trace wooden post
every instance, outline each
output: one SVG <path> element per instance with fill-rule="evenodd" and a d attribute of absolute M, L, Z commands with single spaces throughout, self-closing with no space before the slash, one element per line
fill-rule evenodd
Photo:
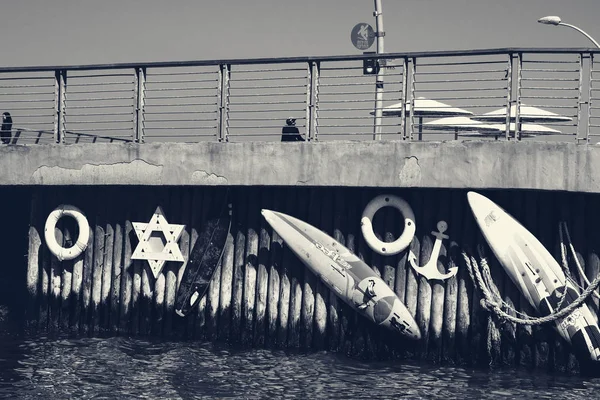
<path fill-rule="evenodd" d="M 329 306 L 328 310 L 329 328 L 329 349 L 334 352 L 341 350 L 346 353 L 350 350 L 351 342 L 347 341 L 348 313 L 342 311 L 343 300 L 342 302 L 334 291 L 329 291 Z M 334 208 L 332 213 L 333 217 L 333 237 L 340 243 L 345 246 L 346 245 L 347 223 L 347 217 L 345 195 L 345 188 L 334 188 Z"/>
<path fill-rule="evenodd" d="M 282 259 L 283 241 L 273 229 L 268 229 L 271 234 L 269 267 L 268 276 L 269 275 L 267 301 L 267 322 L 266 343 L 267 347 L 272 347 L 279 345 L 278 340 L 278 309 L 280 305 L 281 283 L 281 279 L 280 275 Z M 271 207 L 275 210 L 282 210 L 283 198 L 285 193 L 284 189 L 276 188 L 271 191 Z M 263 204 L 263 209 L 267 206 Z M 289 292 L 288 294 L 288 303 L 289 301 Z"/>
<path fill-rule="evenodd" d="M 28 327 L 33 327 L 37 322 L 39 315 L 40 294 L 41 290 L 40 286 L 41 282 L 40 272 L 42 256 L 42 237 L 39 233 L 44 231 L 42 227 L 45 222 L 40 211 L 42 207 L 38 189 L 33 189 L 30 207 L 30 221 L 28 237 L 29 241 L 28 251 L 27 278 L 28 304 L 26 310 L 26 322 Z"/>
<path fill-rule="evenodd" d="M 406 278 L 405 301 L 406 308 L 410 311 L 412 317 L 417 321 L 418 303 L 418 277 L 417 273 L 410 265 L 407 258 L 405 262 Z M 417 230 L 419 227 L 421 222 L 422 198 L 415 190 L 410 195 L 405 198 L 411 206 L 415 214 Z M 406 258 L 410 252 L 418 257 L 421 251 L 421 242 L 416 232 L 406 254 Z M 418 356 L 417 346 L 412 346 L 407 352 L 407 356 L 413 358 L 419 357 Z"/>
<path fill-rule="evenodd" d="M 208 211 L 212 206 L 213 200 L 208 192 L 208 188 L 194 188 L 194 204 L 201 202 L 202 206 L 201 208 L 193 207 L 192 214 L 192 231 L 190 253 L 191 253 L 199 236 L 202 226 L 205 222 L 208 215 Z M 194 337 L 204 340 L 206 338 L 207 326 L 207 295 L 205 294 L 198 303 L 194 328 Z"/>
<path fill-rule="evenodd" d="M 219 300 L 221 285 L 221 280 L 222 258 L 216 266 L 213 276 L 206 293 L 207 301 L 207 336 L 209 340 L 215 340 L 218 334 Z M 211 188 L 205 193 L 213 199 L 211 208 L 203 210 L 206 213 L 203 219 L 203 225 L 210 219 L 218 215 L 221 209 L 227 205 L 227 193 L 225 188 Z M 197 228 L 202 229 L 202 227 Z"/>
<path fill-rule="evenodd" d="M 245 192 L 245 188 L 237 188 L 235 192 L 233 207 L 234 212 L 235 230 L 234 264 L 233 275 L 232 305 L 231 310 L 231 342 L 239 342 L 241 338 L 242 322 L 244 283 L 245 247 L 246 245 L 247 225 L 246 221 L 247 213 L 247 198 Z"/>
<path fill-rule="evenodd" d="M 66 260 L 62 261 L 62 270 L 60 296 L 60 321 L 59 326 L 61 332 L 68 332 L 70 328 L 70 322 L 71 306 L 70 302 L 71 298 L 73 272 L 74 264 L 77 259 L 81 259 L 84 256 L 80 255 L 74 260 Z M 72 236 L 75 232 L 75 221 L 71 218 L 63 218 L 61 220 L 63 228 L 64 246 L 70 248 L 77 239 Z"/>
<path fill-rule="evenodd" d="M 229 341 L 230 337 L 231 327 L 233 293 L 232 293 L 234 282 L 234 244 L 236 232 L 235 226 L 232 222 L 231 230 L 227 237 L 221 264 L 221 282 L 219 300 L 219 338 L 225 341 Z M 233 209 L 233 218 L 236 218 L 235 214 L 239 210 Z M 230 202 L 232 200 L 230 194 Z"/>
<path fill-rule="evenodd" d="M 288 328 L 290 321 L 290 308 L 291 300 L 293 295 L 291 283 L 292 278 L 291 273 L 294 254 L 286 246 L 281 238 L 278 239 L 282 246 L 281 253 L 281 265 L 279 270 L 280 282 L 278 316 L 277 344 L 279 348 L 285 348 L 288 344 Z M 297 189 L 293 188 L 287 189 L 280 189 L 283 204 L 280 204 L 285 213 L 289 213 L 296 208 L 296 193 Z"/>
<path fill-rule="evenodd" d="M 119 331 L 124 334 L 132 332 L 131 319 L 132 319 L 133 297 L 134 262 L 131 258 L 135 243 L 135 234 L 132 223 L 135 214 L 131 208 L 127 208 L 125 214 L 123 232 L 123 266 L 121 274 L 120 291 L 119 298 L 120 296 L 119 313 L 120 317 L 119 324 Z M 132 198 L 124 203 L 129 206 L 132 205 Z M 133 194 L 130 191 L 125 191 L 125 193 Z"/>
<path fill-rule="evenodd" d="M 165 288 L 165 318 L 163 330 L 164 337 L 169 338 L 175 337 L 182 338 L 186 335 L 186 328 L 193 325 L 188 323 L 188 319 L 194 319 L 194 312 L 190 313 L 186 318 L 182 318 L 174 314 L 175 302 L 179 285 L 180 284 L 190 256 L 191 210 L 192 206 L 201 206 L 192 203 L 192 197 L 193 189 L 186 187 L 182 189 L 179 197 L 171 200 L 173 204 L 180 204 L 181 212 L 181 219 L 180 223 L 185 225 L 179 243 L 180 250 L 184 258 L 184 263 L 179 263 L 173 268 L 167 269 Z"/>
<path fill-rule="evenodd" d="M 252 344 L 254 325 L 255 322 L 254 315 L 256 304 L 256 285 L 258 261 L 259 234 L 257 208 L 258 198 L 258 190 L 255 188 L 247 188 L 248 202 L 247 214 L 245 218 L 247 222 L 247 228 L 246 247 L 244 265 L 244 291 L 243 312 L 244 320 L 242 334 L 242 344 L 247 346 Z"/>
<path fill-rule="evenodd" d="M 110 333 L 115 334 L 120 331 L 120 325 L 121 283 L 124 272 L 125 223 L 126 219 L 126 212 L 122 207 L 122 197 L 119 195 L 115 195 L 112 211 L 112 215 L 109 216 L 114 222 L 113 264 L 112 279 L 110 293 Z"/>
<path fill-rule="evenodd" d="M 97 200 L 91 196 L 86 196 L 86 203 L 88 203 L 90 212 L 87 217 L 90 227 L 90 235 L 84 256 L 82 271 L 83 271 L 82 286 L 82 292 L 81 319 L 79 323 L 80 332 L 86 334 L 90 333 L 90 327 L 92 319 L 92 314 L 91 310 L 92 306 L 92 289 L 94 265 L 95 240 L 96 232 L 95 228 L 97 209 L 96 211 Z"/>
<path fill-rule="evenodd" d="M 110 302 L 111 288 L 111 284 L 113 280 L 113 265 L 117 263 L 113 260 L 115 243 L 115 216 L 116 210 L 113 206 L 115 200 L 118 192 L 114 189 L 110 189 L 104 193 L 106 211 L 106 215 L 104 255 L 105 260 L 102 271 L 102 281 L 100 307 L 100 332 L 108 332 L 110 328 L 110 316 L 111 306 Z"/>
<path fill-rule="evenodd" d="M 265 346 L 266 325 L 270 322 L 266 320 L 268 291 L 269 283 L 269 275 L 268 270 L 271 257 L 271 229 L 260 213 L 261 208 L 272 208 L 271 202 L 272 198 L 271 189 L 262 187 L 257 195 L 260 201 L 257 208 L 252 211 L 259 220 L 257 224 L 259 231 L 258 265 L 257 270 L 256 293 L 256 300 L 255 313 L 256 317 L 254 335 L 254 346 L 261 347 Z"/>
<path fill-rule="evenodd" d="M 290 262 L 290 272 L 291 276 L 290 285 L 290 306 L 288 322 L 288 347 L 297 348 L 300 346 L 300 323 L 303 301 L 302 299 L 303 295 L 302 283 L 301 278 L 303 275 L 305 267 L 293 253 L 288 249 L 287 251 Z M 307 188 L 298 188 L 291 191 L 290 196 L 294 197 L 293 201 L 294 207 L 288 207 L 288 213 L 302 219 L 306 219 L 306 213 L 298 210 L 306 210 L 308 202 Z"/>
<path fill-rule="evenodd" d="M 417 233 L 419 238 L 421 238 L 421 251 L 417 261 L 419 266 L 423 266 L 427 264 L 430 258 L 433 247 L 433 243 L 430 232 L 435 228 L 435 223 L 431 215 L 434 213 L 433 193 L 429 191 L 419 191 L 419 195 L 420 200 L 414 203 L 423 206 L 421 213 L 416 214 L 422 216 L 417 221 Z M 431 318 L 432 290 L 431 283 L 423 276 L 419 274 L 418 279 L 418 300 L 417 317 L 416 321 L 421 331 L 420 353 L 418 357 L 426 357 L 429 349 L 430 324 Z"/>
<path fill-rule="evenodd" d="M 458 301 L 458 274 L 446 281 L 445 299 L 444 306 L 443 339 L 442 361 L 457 362 L 456 336 Z M 449 195 L 449 205 L 451 205 L 448 235 L 450 236 L 448 246 L 448 270 L 453 267 L 460 268 L 464 268 L 460 262 L 462 257 L 460 243 L 462 239 L 463 218 L 463 212 L 467 212 L 466 194 L 464 191 L 454 190 Z"/>
<path fill-rule="evenodd" d="M 312 347 L 319 351 L 325 347 L 327 320 L 327 304 L 328 290 L 324 283 L 311 271 L 305 267 L 305 277 L 311 278 L 305 281 L 305 294 L 307 293 L 306 288 L 307 284 L 313 291 L 313 319 L 306 319 L 307 329 L 310 324 L 311 336 L 311 341 L 307 336 L 305 344 L 306 347 Z M 312 188 L 311 192 L 309 210 L 309 223 L 319 229 L 323 229 L 321 214 L 325 194 L 321 188 Z M 304 304 L 310 303 L 310 296 L 303 297 L 309 301 Z"/>
<path fill-rule="evenodd" d="M 316 282 L 317 278 L 314 273 L 301 263 L 301 266 L 304 278 L 302 286 L 303 290 L 301 314 L 300 337 L 300 347 L 308 350 L 311 346 L 313 338 L 313 330 L 315 306 L 315 300 Z M 299 213 L 298 218 L 305 221 L 314 226 L 319 218 L 320 211 L 318 201 L 317 189 L 308 189 L 308 201 L 300 204 L 298 208 L 303 211 Z"/>
<path fill-rule="evenodd" d="M 430 281 L 432 295 L 431 302 L 430 343 L 428 359 L 432 360 L 437 363 L 441 360 L 443 349 L 443 344 L 442 340 L 444 321 L 445 315 L 444 315 L 446 296 L 446 281 L 438 280 Z M 439 221 L 445 221 L 449 226 L 455 222 L 450 220 L 450 201 L 451 199 L 449 191 L 442 191 L 434 189 L 432 192 L 428 191 L 428 197 L 432 197 L 432 200 L 437 199 L 437 201 L 433 201 L 431 214 L 434 216 L 433 209 L 437 208 L 438 212 L 436 217 L 428 227 L 426 232 L 433 242 L 432 231 L 438 232 L 437 225 Z M 437 262 L 438 270 L 446 271 L 449 265 L 448 248 L 450 239 L 443 239 L 441 243 L 439 255 Z M 449 236 L 449 232 L 447 231 L 442 233 Z M 431 254 L 427 259 L 431 261 Z"/>
<path fill-rule="evenodd" d="M 471 324 L 470 301 L 473 295 L 473 287 L 462 253 L 459 262 L 459 269 L 457 275 L 457 320 L 456 331 L 457 353 L 457 360 L 460 364 L 471 362 L 471 344 L 469 341 L 469 333 Z M 460 241 L 461 253 L 470 247 L 473 240 L 473 224 L 475 223 L 473 215 L 465 200 L 464 204 L 465 208 L 463 215 Z M 465 197 L 466 193 L 462 192 L 462 196 Z"/>

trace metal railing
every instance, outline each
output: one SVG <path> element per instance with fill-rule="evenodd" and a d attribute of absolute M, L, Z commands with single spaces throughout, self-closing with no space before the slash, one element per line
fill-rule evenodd
<path fill-rule="evenodd" d="M 342 139 L 373 140 L 376 75 L 363 75 L 363 61 L 374 54 L 348 56 L 283 58 L 45 67 L 0 68 L 0 112 L 10 112 L 12 119 L 11 138 L 5 142 L 24 144 L 131 141 L 140 143 L 162 141 L 194 142 L 211 140 L 220 141 L 280 140 L 284 123 L 290 117 L 296 119 L 300 134 L 308 141 Z M 386 68 L 381 136 L 385 140 L 457 140 L 472 136 L 494 140 L 569 140 L 585 143 L 596 143 L 600 134 L 600 70 L 594 61 L 599 49 L 510 49 L 391 54 L 377 55 L 381 68 Z"/>

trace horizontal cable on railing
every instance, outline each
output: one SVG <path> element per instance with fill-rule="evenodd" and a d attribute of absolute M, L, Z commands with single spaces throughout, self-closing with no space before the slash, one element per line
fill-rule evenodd
<path fill-rule="evenodd" d="M 278 69 L 258 69 L 254 70 L 246 69 L 235 69 L 231 72 L 237 74 L 242 73 L 254 73 L 275 72 L 281 72 L 296 71 L 300 71 L 305 72 L 307 68 L 282 68 Z"/>
<path fill-rule="evenodd" d="M 212 95 L 205 95 L 195 94 L 193 95 L 188 95 L 168 96 L 146 96 L 145 100 L 157 100 L 162 99 L 160 100 L 169 99 L 180 99 L 201 98 L 213 98 L 216 96 Z"/>
<path fill-rule="evenodd" d="M 184 127 L 165 126 L 161 126 L 157 127 L 156 126 L 146 127 L 143 129 L 148 130 L 162 129 L 167 130 L 180 130 L 201 129 L 215 129 L 216 125 L 212 126 L 204 126 Z"/>
<path fill-rule="evenodd" d="M 251 102 L 244 102 L 232 101 L 231 100 L 230 105 L 262 105 L 283 104 L 305 104 L 305 101 L 285 101 L 281 100 L 283 101 L 271 101 Z"/>
<path fill-rule="evenodd" d="M 217 90 L 217 89 L 216 85 L 215 87 L 186 87 L 164 88 L 147 88 L 145 89 L 145 93 L 161 92 L 176 91 L 189 91 L 196 90 L 201 91 L 199 90 L 206 91 L 213 91 Z"/>
<path fill-rule="evenodd" d="M 155 119 L 146 119 L 145 122 L 150 124 L 160 122 L 160 123 L 164 123 L 187 122 L 213 122 L 217 120 L 216 118 L 201 118 L 197 119 Z"/>
<path fill-rule="evenodd" d="M 445 83 L 456 83 L 477 82 L 503 81 L 507 79 L 505 78 L 493 80 L 487 79 L 469 79 L 447 80 L 433 80 L 421 81 L 417 80 L 418 75 L 420 74 L 415 74 L 415 84 L 431 84 L 436 83 L 434 84 Z"/>
<path fill-rule="evenodd" d="M 491 70 L 487 70 L 455 71 L 418 71 L 419 76 L 420 75 L 430 75 L 461 74 L 468 74 L 491 73 L 501 73 L 505 74 L 506 73 L 506 69 L 489 69 Z"/>
<path fill-rule="evenodd" d="M 501 64 L 506 64 L 506 60 L 500 60 L 496 61 L 468 61 L 462 62 L 434 63 L 418 62 L 418 68 L 427 67 L 449 66 L 466 65 L 478 65 Z"/>
<path fill-rule="evenodd" d="M 31 99 L 25 100 L 27 99 L 19 100 L 4 100 L 0 99 L 0 103 L 34 103 L 47 102 L 51 102 L 55 100 L 53 99 Z"/>
<path fill-rule="evenodd" d="M 115 97 L 110 97 L 90 98 L 68 98 L 68 101 L 72 102 L 75 101 L 79 102 L 80 101 L 97 101 L 118 100 L 131 100 L 135 98 L 133 97 L 125 97 L 117 96 Z"/>
<path fill-rule="evenodd" d="M 133 71 L 132 73 L 110 73 L 88 74 L 81 74 L 81 75 L 78 73 L 74 75 L 73 74 L 69 74 L 68 78 L 70 81 L 73 80 L 88 78 L 94 78 L 115 77 L 127 77 L 131 78 L 132 74 L 133 76 Z"/>
<path fill-rule="evenodd" d="M 94 93 L 127 93 L 134 92 L 133 88 L 129 89 L 114 89 L 98 90 L 94 90 Z M 87 94 L 90 92 L 88 91 L 77 91 L 71 90 L 71 86 L 66 94 L 68 95 L 81 94 Z"/>
<path fill-rule="evenodd" d="M 76 88 L 80 87 L 97 86 L 121 85 L 132 85 L 135 83 L 132 81 L 109 81 L 107 82 L 99 82 L 73 83 L 69 82 L 68 87 L 69 85 L 69 90 L 74 87 Z"/>
<path fill-rule="evenodd" d="M 167 115 L 188 114 L 213 114 L 217 112 L 216 110 L 212 110 L 208 111 L 204 110 L 189 110 L 187 111 L 147 111 L 143 114 L 146 116 L 157 115 Z M 210 105 L 217 105 L 215 104 L 207 104 Z"/>
<path fill-rule="evenodd" d="M 40 76 L 20 77 L 0 77 L 0 81 L 11 80 L 9 81 L 29 80 L 53 80 L 55 79 L 53 75 L 51 76 Z"/>

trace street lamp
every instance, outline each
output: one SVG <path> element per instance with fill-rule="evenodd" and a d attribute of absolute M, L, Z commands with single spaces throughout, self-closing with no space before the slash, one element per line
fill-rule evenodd
<path fill-rule="evenodd" d="M 561 21 L 560 17 L 556 16 L 546 16 L 538 20 L 539 23 L 558 26 L 558 25 L 563 26 L 569 27 L 576 30 L 581 33 L 594 43 L 597 48 L 600 48 L 600 44 L 595 40 L 591 36 L 581 29 L 573 25 L 565 23 Z"/>

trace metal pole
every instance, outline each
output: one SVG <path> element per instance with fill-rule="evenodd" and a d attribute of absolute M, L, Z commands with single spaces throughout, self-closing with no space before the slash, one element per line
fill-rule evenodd
<path fill-rule="evenodd" d="M 594 45 L 598 48 L 600 48 L 600 44 L 597 41 L 584 31 L 576 26 L 566 23 L 561 22 L 556 25 L 569 27 L 581 33 L 585 36 L 591 41 L 592 41 Z"/>
<path fill-rule="evenodd" d="M 381 140 L 381 125 L 383 101 L 384 85 L 383 79 L 385 72 L 384 66 L 381 66 L 378 71 L 376 77 L 376 92 L 373 140 Z M 376 53 L 380 54 L 384 53 L 384 39 L 385 33 L 383 27 L 383 17 L 381 0 L 374 0 L 375 10 L 373 15 L 376 19 Z"/>

